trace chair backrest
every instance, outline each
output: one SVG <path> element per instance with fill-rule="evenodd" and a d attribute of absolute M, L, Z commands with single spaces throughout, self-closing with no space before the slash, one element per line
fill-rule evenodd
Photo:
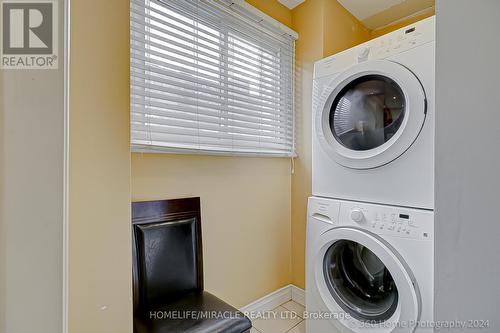
<path fill-rule="evenodd" d="M 203 290 L 203 273 L 202 250 L 200 198 L 179 199 L 156 201 L 132 202 L 133 275 L 134 313 L 148 311 L 188 292 Z"/>

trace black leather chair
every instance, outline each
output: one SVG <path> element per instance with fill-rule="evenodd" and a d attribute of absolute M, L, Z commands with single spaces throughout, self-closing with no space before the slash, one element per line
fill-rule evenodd
<path fill-rule="evenodd" d="M 200 204 L 199 198 L 181 199 L 132 203 L 133 261 L 134 329 L 134 333 L 179 333 L 183 332 L 196 333 L 238 333 L 249 332 L 251 328 L 251 321 L 239 311 L 203 289 L 203 272 Z"/>

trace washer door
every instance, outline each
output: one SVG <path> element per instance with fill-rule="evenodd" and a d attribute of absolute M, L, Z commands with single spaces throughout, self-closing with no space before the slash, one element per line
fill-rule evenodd
<path fill-rule="evenodd" d="M 409 70 L 400 64 L 385 60 L 378 60 L 359 64 L 337 76 L 325 91 L 319 103 L 315 121 L 316 131 L 321 145 L 328 155 L 338 163 L 346 167 L 358 169 L 367 169 L 382 166 L 392 161 L 404 153 L 417 138 L 425 121 L 426 113 L 426 103 L 424 90 L 416 76 Z"/>
<path fill-rule="evenodd" d="M 329 230 L 320 237 L 314 264 L 316 282 L 322 299 L 332 313 L 346 314 L 338 317 L 341 324 L 356 332 L 360 332 L 367 329 L 374 329 L 389 332 L 397 326 L 400 332 L 412 332 L 419 317 L 420 302 L 418 290 L 410 271 L 400 257 L 393 251 L 391 247 L 377 236 L 358 229 L 342 227 Z"/>

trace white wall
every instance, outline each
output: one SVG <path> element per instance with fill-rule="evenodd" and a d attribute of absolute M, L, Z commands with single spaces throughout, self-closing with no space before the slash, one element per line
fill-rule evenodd
<path fill-rule="evenodd" d="M 500 275 L 500 218 L 497 211 L 500 206 L 500 46 L 500 0 L 437 0 L 436 139 L 436 246 L 435 275 L 436 289 L 435 314 L 436 320 L 462 320 L 477 319 L 490 321 L 490 328 L 481 332 L 500 332 L 500 286 L 498 282 Z"/>
<path fill-rule="evenodd" d="M 63 65 L 61 60 L 58 70 L 0 70 L 0 259 L 0 333 L 25 333 L 30 332 L 53 333 L 62 332 L 62 232 L 63 210 L 63 151 L 64 125 L 63 92 Z M 63 1 L 60 0 L 60 47 L 60 59 L 62 59 L 63 21 Z"/>

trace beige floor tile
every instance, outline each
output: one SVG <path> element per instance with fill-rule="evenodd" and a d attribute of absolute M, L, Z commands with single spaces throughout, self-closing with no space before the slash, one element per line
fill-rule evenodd
<path fill-rule="evenodd" d="M 292 301 L 289 301 L 281 305 L 283 307 L 293 312 L 298 313 L 296 314 L 302 318 L 303 318 L 305 309 L 305 307 L 301 305 L 296 302 Z"/>
<path fill-rule="evenodd" d="M 286 333 L 305 333 L 306 331 L 305 321 L 303 321 L 294 327 L 289 331 Z"/>
<path fill-rule="evenodd" d="M 292 319 L 290 317 L 291 311 L 280 306 L 272 311 L 272 317 L 264 319 L 257 319 L 252 321 L 253 325 L 256 329 L 262 333 L 284 333 L 291 329 L 302 321 L 302 319 L 297 317 Z"/>
<path fill-rule="evenodd" d="M 251 333 L 262 333 L 260 332 L 254 327 L 253 326 L 250 332 Z"/>

